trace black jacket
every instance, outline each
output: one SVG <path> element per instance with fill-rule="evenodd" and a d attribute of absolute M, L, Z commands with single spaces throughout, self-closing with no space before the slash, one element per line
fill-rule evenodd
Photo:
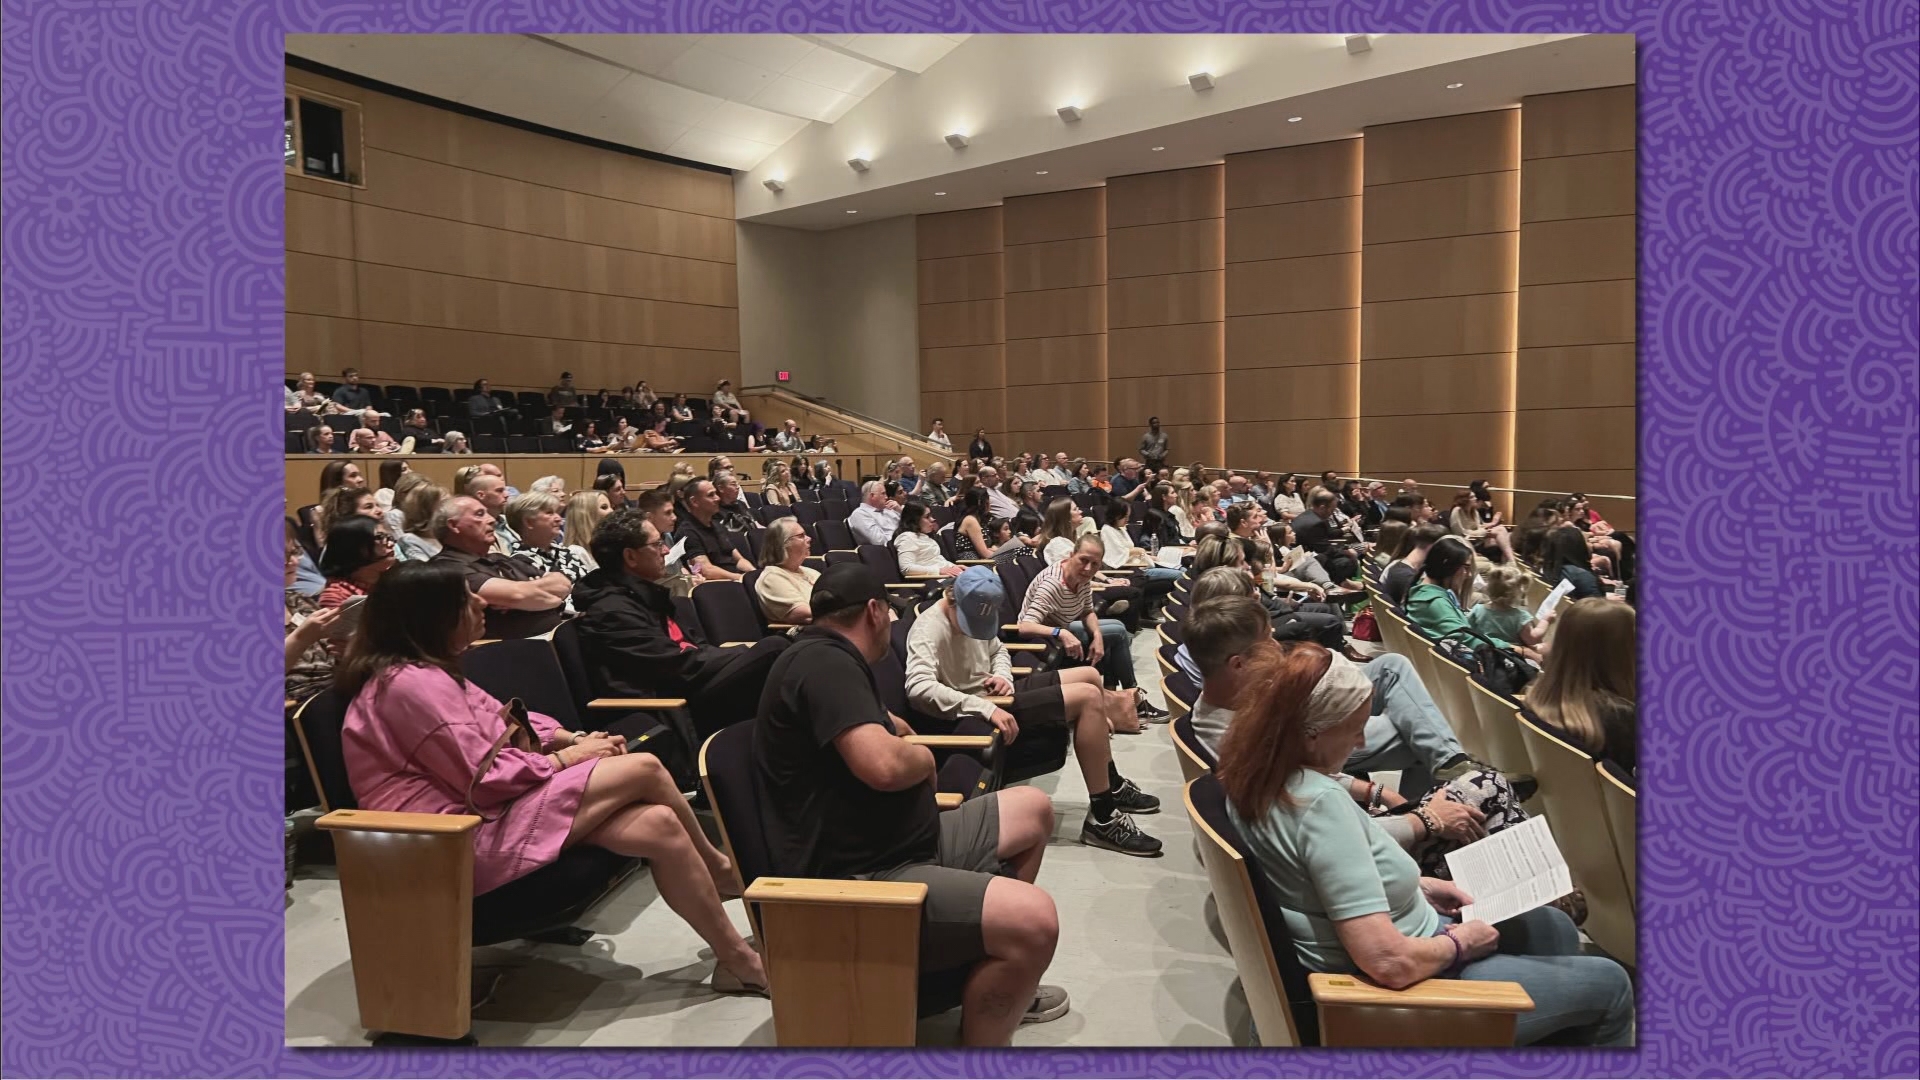
<path fill-rule="evenodd" d="M 704 642 L 696 629 L 675 624 L 673 597 L 665 587 L 633 577 L 623 571 L 602 567 L 581 578 L 572 593 L 581 645 L 595 695 L 607 696 L 687 696 L 697 691 L 714 670 L 728 662 L 727 651 Z M 674 640 L 671 628 L 677 628 L 689 648 Z"/>
<path fill-rule="evenodd" d="M 1334 528 L 1331 522 L 1310 509 L 1292 519 L 1292 525 L 1296 542 L 1311 552 L 1322 553 L 1335 546 L 1343 535 Z"/>

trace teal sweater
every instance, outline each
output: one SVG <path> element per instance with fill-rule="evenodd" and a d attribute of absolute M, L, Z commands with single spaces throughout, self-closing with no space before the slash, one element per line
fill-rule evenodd
<path fill-rule="evenodd" d="M 1409 590 L 1405 603 L 1406 615 L 1410 621 L 1437 638 L 1459 631 L 1469 631 L 1473 629 L 1467 617 L 1449 591 L 1423 578 Z M 1489 640 L 1503 648 L 1512 648 L 1511 642 L 1489 635 Z M 1468 635 L 1467 640 L 1477 640 Z"/>

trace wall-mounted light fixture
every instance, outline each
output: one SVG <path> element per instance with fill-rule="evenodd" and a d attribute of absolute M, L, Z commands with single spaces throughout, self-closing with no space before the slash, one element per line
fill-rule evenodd
<path fill-rule="evenodd" d="M 1189 75 L 1188 81 L 1191 88 L 1196 91 L 1204 91 L 1212 89 L 1214 85 L 1214 77 L 1208 72 L 1203 71 Z"/>
<path fill-rule="evenodd" d="M 772 192 L 778 193 L 784 190 L 785 185 L 783 181 L 777 178 L 770 178 L 763 180 L 763 185 Z"/>
<path fill-rule="evenodd" d="M 1076 105 L 1069 104 L 1061 107 L 1056 110 L 1058 116 L 1066 123 L 1075 123 L 1082 119 L 1082 110 Z"/>
<path fill-rule="evenodd" d="M 1345 41 L 1346 51 L 1351 55 L 1358 55 L 1368 52 L 1372 49 L 1370 35 L 1365 34 L 1347 35 Z"/>
<path fill-rule="evenodd" d="M 847 161 L 847 165 L 854 171 L 858 173 L 864 173 L 868 171 L 870 167 L 870 162 L 868 158 L 855 156 Z"/>
<path fill-rule="evenodd" d="M 967 135 L 960 133 L 952 133 L 944 136 L 944 141 L 952 148 L 957 150 L 967 147 L 970 141 Z"/>

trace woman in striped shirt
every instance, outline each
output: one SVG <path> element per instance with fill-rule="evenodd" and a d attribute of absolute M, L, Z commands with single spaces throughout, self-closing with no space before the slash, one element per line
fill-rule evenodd
<path fill-rule="evenodd" d="M 1097 534 L 1080 538 L 1070 556 L 1038 573 L 1027 589 L 1018 621 L 1018 631 L 1031 636 L 1059 640 L 1070 658 L 1080 659 L 1084 650 L 1087 661 L 1099 667 L 1107 683 L 1123 689 L 1137 689 L 1130 647 L 1132 637 L 1118 619 L 1100 619 L 1095 614 L 1092 583 L 1101 565 L 1104 548 Z M 1168 714 L 1151 705 L 1144 695 L 1137 695 L 1137 713 L 1143 721 L 1164 719 Z"/>

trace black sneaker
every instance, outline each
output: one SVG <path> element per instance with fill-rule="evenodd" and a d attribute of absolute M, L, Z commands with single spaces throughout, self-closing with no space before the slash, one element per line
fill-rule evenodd
<path fill-rule="evenodd" d="M 1088 846 L 1104 848 L 1132 856 L 1153 858 L 1162 855 L 1162 842 L 1141 832 L 1126 813 L 1115 812 L 1109 821 L 1100 824 L 1090 812 L 1082 826 L 1081 841 Z"/>
<path fill-rule="evenodd" d="M 1147 814 L 1158 813 L 1160 809 L 1160 799 L 1145 792 L 1130 779 L 1124 779 L 1120 785 L 1112 789 L 1111 793 L 1116 809 L 1129 814 Z"/>
<path fill-rule="evenodd" d="M 1166 711 L 1153 706 L 1144 695 L 1138 695 L 1136 699 L 1136 715 L 1144 722 L 1158 722 L 1167 720 L 1170 714 Z"/>

